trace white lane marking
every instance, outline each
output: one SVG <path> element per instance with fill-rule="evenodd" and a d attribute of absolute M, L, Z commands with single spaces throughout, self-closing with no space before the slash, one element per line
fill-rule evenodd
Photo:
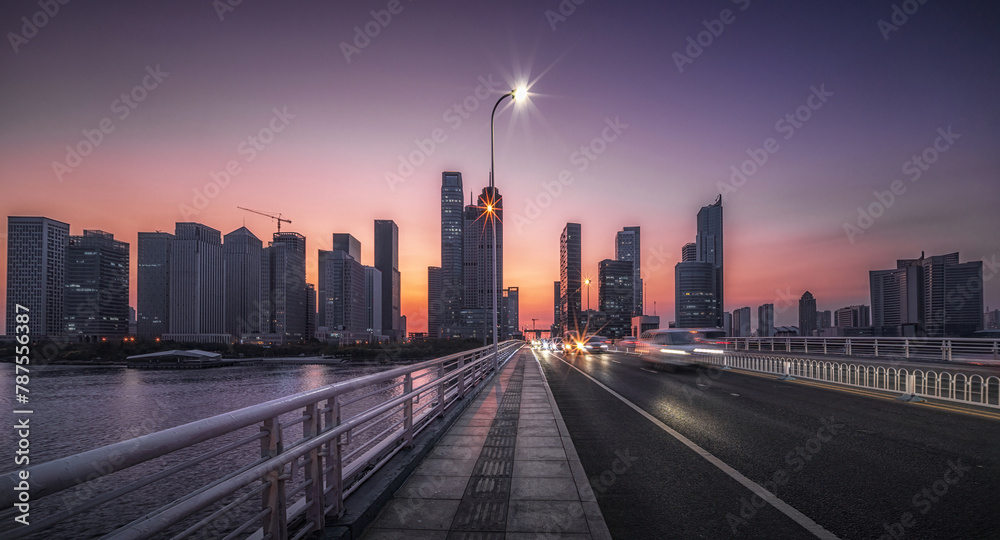
<path fill-rule="evenodd" d="M 659 373 L 655 370 L 652 370 L 647 368 L 639 368 L 642 370 L 651 373 Z"/>
<path fill-rule="evenodd" d="M 783 501 L 721 460 L 621 395 L 609 387 L 582 370 L 560 358 L 560 360 L 586 377 L 663 430 L 675 438 L 686 446 L 769 503 L 818 538 L 826 540 L 840 540 L 837 536 L 827 530 L 807 516 Z"/>

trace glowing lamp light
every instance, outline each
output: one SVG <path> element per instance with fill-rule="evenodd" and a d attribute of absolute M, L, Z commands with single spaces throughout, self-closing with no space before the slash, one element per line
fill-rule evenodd
<path fill-rule="evenodd" d="M 527 99 L 527 88 L 521 87 L 513 90 L 513 99 L 516 101 L 521 101 Z"/>

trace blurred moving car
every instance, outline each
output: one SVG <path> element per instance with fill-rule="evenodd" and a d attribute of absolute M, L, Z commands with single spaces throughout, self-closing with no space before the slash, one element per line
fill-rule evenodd
<path fill-rule="evenodd" d="M 616 344 L 618 349 L 623 351 L 629 353 L 635 352 L 636 347 L 639 342 L 639 338 L 629 336 L 621 339 Z"/>
<path fill-rule="evenodd" d="M 642 334 L 636 348 L 636 352 L 640 357 L 643 364 L 648 367 L 663 367 L 672 371 L 675 367 L 692 366 L 711 358 L 725 355 L 725 332 L 720 329 L 705 328 L 707 329 L 664 329 L 647 331 Z"/>

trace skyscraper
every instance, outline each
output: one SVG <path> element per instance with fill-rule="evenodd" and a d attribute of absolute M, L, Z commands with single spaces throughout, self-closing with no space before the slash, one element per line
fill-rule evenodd
<path fill-rule="evenodd" d="M 626 260 L 616 260 L 604 259 L 599 264 L 599 310 L 605 313 L 607 322 L 604 329 L 598 332 L 600 335 L 617 339 L 630 335 L 631 331 L 631 318 L 634 312 L 633 302 L 635 291 L 633 284 L 634 274 L 633 270 L 634 262 Z"/>
<path fill-rule="evenodd" d="M 460 172 L 443 172 L 442 176 L 441 197 L 441 282 L 439 298 L 441 309 L 441 336 L 451 338 L 461 336 L 461 318 L 460 313 L 463 307 L 464 278 L 463 273 L 464 258 L 463 254 L 464 236 L 464 208 L 462 176 Z"/>
<path fill-rule="evenodd" d="M 643 297 L 641 271 L 641 244 L 640 227 L 636 226 L 632 227 L 624 227 L 623 230 L 618 232 L 616 236 L 616 254 L 615 259 L 619 261 L 633 261 L 633 276 L 632 280 L 634 293 L 632 303 L 633 314 L 638 316 L 643 314 Z"/>
<path fill-rule="evenodd" d="M 428 293 L 427 338 L 438 338 L 441 333 L 441 323 L 443 307 L 442 296 L 442 267 L 430 266 L 428 269 Z"/>
<path fill-rule="evenodd" d="M 560 311 L 561 305 L 561 281 L 554 281 L 553 294 L 554 309 L 553 314 L 553 323 L 550 329 L 550 336 L 555 337 L 562 334 L 561 327 Z"/>
<path fill-rule="evenodd" d="M 361 245 L 360 240 L 348 233 L 334 233 L 332 236 L 332 251 L 343 251 L 360 263 L 361 261 Z"/>
<path fill-rule="evenodd" d="M 169 322 L 172 339 L 185 340 L 209 340 L 197 336 L 222 335 L 224 331 L 224 286 L 221 234 L 218 230 L 198 223 L 188 222 L 177 222 L 175 229 L 175 236 L 170 248 L 170 286 L 169 297 L 170 307 Z"/>
<path fill-rule="evenodd" d="M 798 314 L 799 324 L 799 335 L 808 337 L 813 336 L 816 329 L 816 301 L 811 292 L 806 291 L 799 300 L 799 310 Z"/>
<path fill-rule="evenodd" d="M 774 304 L 769 303 L 758 306 L 758 324 L 757 337 L 774 337 Z"/>
<path fill-rule="evenodd" d="M 574 334 L 581 331 L 580 322 L 580 314 L 582 307 L 582 296 L 581 225 L 577 223 L 567 223 L 560 236 L 560 308 L 559 319 L 563 335 Z"/>
<path fill-rule="evenodd" d="M 398 263 L 398 228 L 393 220 L 375 220 L 374 233 L 374 266 L 382 273 L 382 332 L 393 340 L 400 339 L 399 333 L 401 297 L 399 264 Z"/>
<path fill-rule="evenodd" d="M 724 328 L 725 321 L 723 316 L 719 314 L 715 298 L 716 291 L 715 266 L 709 262 L 680 262 L 675 265 L 675 323 L 677 328 Z"/>
<path fill-rule="evenodd" d="M 85 230 L 82 236 L 69 236 L 66 256 L 65 329 L 67 335 L 74 336 L 83 341 L 94 341 L 104 338 L 120 338 L 128 334 L 129 312 L 129 247 L 127 243 L 115 240 L 112 234 L 94 230 Z"/>
<path fill-rule="evenodd" d="M 467 337 L 479 336 L 479 326 L 483 326 L 482 335 L 486 341 L 492 340 L 493 310 L 498 309 L 497 324 L 501 327 L 504 318 L 501 304 L 503 285 L 503 217 L 502 198 L 495 188 L 488 187 L 483 189 L 475 204 L 465 207 L 463 252 L 464 266 L 463 279 L 464 283 L 463 300 L 463 309 L 465 316 L 463 335 Z M 494 226 L 496 230 L 496 287 L 494 288 L 494 267 L 493 258 Z M 486 210 L 489 206 L 496 216 L 491 217 Z"/>
<path fill-rule="evenodd" d="M 69 235 L 69 224 L 43 217 L 8 216 L 8 226 L 6 332 L 8 336 L 16 335 L 17 319 L 17 304 L 29 309 L 28 328 L 31 339 L 47 336 L 58 336 L 64 334 L 65 278 L 65 258 Z"/>
<path fill-rule="evenodd" d="M 372 266 L 365 266 L 365 287 L 366 325 L 366 330 L 373 339 L 377 339 L 382 333 L 382 300 L 381 296 L 382 288 L 382 276 L 380 271 L 376 268 Z"/>
<path fill-rule="evenodd" d="M 750 337 L 751 331 L 751 312 L 750 307 L 743 307 L 737 309 L 732 312 L 732 323 L 731 335 L 737 337 Z"/>
<path fill-rule="evenodd" d="M 306 238 L 297 232 L 276 232 L 267 250 L 269 289 L 270 321 L 268 333 L 277 334 L 282 342 L 303 340 L 306 333 L 307 288 L 305 278 Z"/>
<path fill-rule="evenodd" d="M 170 304 L 169 300 L 170 280 L 170 255 L 174 234 L 163 232 L 138 232 L 137 296 L 137 328 L 138 336 L 145 339 L 158 338 L 169 331 L 169 320 Z"/>
<path fill-rule="evenodd" d="M 824 310 L 822 311 L 817 311 L 816 325 L 816 329 L 820 330 L 832 327 L 834 319 L 833 314 L 831 310 Z"/>
<path fill-rule="evenodd" d="M 224 236 L 222 249 L 225 278 L 225 332 L 231 334 L 235 340 L 243 333 L 257 333 L 262 332 L 261 305 L 264 300 L 261 296 L 262 287 L 261 280 L 261 271 L 263 251 L 263 243 L 247 227 L 241 227 Z"/>
<path fill-rule="evenodd" d="M 715 306 L 713 310 L 715 322 L 707 326 L 722 328 L 723 323 L 722 316 L 724 305 L 723 222 L 722 198 L 721 194 L 713 204 L 701 208 L 697 216 L 697 233 L 696 240 L 698 262 L 711 263 L 714 269 L 713 285 Z"/>
<path fill-rule="evenodd" d="M 502 312 L 505 318 L 500 322 L 503 329 L 501 335 L 501 339 L 511 339 L 513 335 L 520 331 L 519 326 L 519 287 L 508 287 L 503 290 L 502 305 Z"/>
<path fill-rule="evenodd" d="M 310 340 L 315 338 L 317 326 L 317 291 L 314 284 L 308 283 L 306 285 L 306 326 L 305 339 Z"/>
<path fill-rule="evenodd" d="M 332 251 L 319 250 L 318 263 L 319 293 L 318 303 L 319 311 L 319 326 L 324 326 L 330 331 L 347 332 L 353 334 L 367 334 L 368 311 L 365 300 L 366 275 L 363 265 L 345 250 L 337 249 Z M 356 339 L 360 336 L 349 336 Z"/>

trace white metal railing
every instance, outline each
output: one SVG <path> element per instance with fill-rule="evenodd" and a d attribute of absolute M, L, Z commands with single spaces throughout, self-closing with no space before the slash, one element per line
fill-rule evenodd
<path fill-rule="evenodd" d="M 343 500 L 392 457 L 412 443 L 415 435 L 480 384 L 523 345 L 522 341 L 502 342 L 495 365 L 491 346 L 389 370 L 262 403 L 28 468 L 31 506 L 30 524 L 25 526 L 5 518 L 0 526 L 0 538 L 23 538 L 45 530 L 45 537 L 81 533 L 74 519 L 90 518 L 99 512 L 101 524 L 114 529 L 103 538 L 125 539 L 210 537 L 223 538 L 299 539 L 322 529 L 328 516 L 337 517 L 343 512 Z M 7 514 L 18 501 L 19 472 L 0 475 L 0 508 Z M 115 482 L 131 467 L 144 463 L 154 465 L 155 474 L 144 473 L 122 485 Z M 131 508 L 144 490 L 154 490 L 157 508 Z M 177 489 L 180 483 L 184 493 L 162 506 L 162 490 Z M 111 518 L 121 519 L 130 512 L 148 512 L 127 523 L 108 523 Z M 46 508 L 45 500 L 57 500 Z M 120 505 L 108 511 L 108 503 Z"/>
<path fill-rule="evenodd" d="M 772 353 L 791 353 L 837 355 L 885 358 L 917 359 L 951 361 L 956 359 L 971 360 L 1000 360 L 1000 339 L 992 338 L 963 338 L 871 337 L 774 337 L 762 338 L 733 337 L 725 339 L 729 342 L 728 349 L 738 351 L 748 351 Z"/>
<path fill-rule="evenodd" d="M 731 352 L 724 355 L 710 356 L 700 359 L 701 363 L 714 366 L 774 374 L 789 378 L 802 378 L 898 393 L 905 397 L 926 397 L 996 408 L 1000 408 L 1000 376 L 960 373 L 891 365 L 871 365 L 765 354 Z"/>

